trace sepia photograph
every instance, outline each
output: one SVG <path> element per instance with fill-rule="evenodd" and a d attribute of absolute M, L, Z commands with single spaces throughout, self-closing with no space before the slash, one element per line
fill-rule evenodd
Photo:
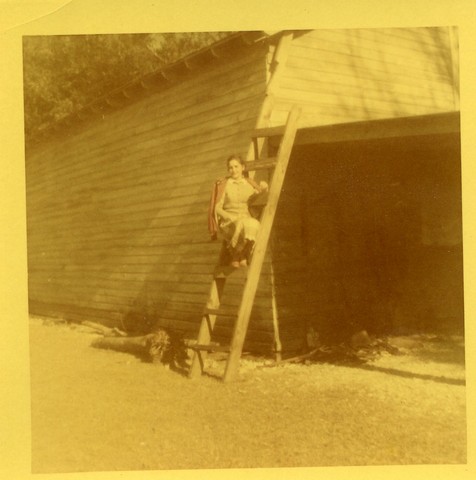
<path fill-rule="evenodd" d="M 316 20 L 296 29 L 281 21 L 250 28 L 169 29 L 73 30 L 31 31 L 20 34 L 22 114 L 25 297 L 23 330 L 26 334 L 29 429 L 28 475 L 188 471 L 201 478 L 208 470 L 226 474 L 273 469 L 275 473 L 334 467 L 455 467 L 467 472 L 471 422 L 467 396 L 468 314 L 464 190 L 464 104 L 461 100 L 465 32 L 454 22 L 327 26 Z"/>
<path fill-rule="evenodd" d="M 303 466 L 462 463 L 466 462 L 461 186 L 457 28 L 445 27 L 121 35 L 35 36 L 23 38 L 26 151 L 26 179 L 29 311 L 31 316 L 32 466 L 34 473 L 148 469 L 290 467 Z"/>

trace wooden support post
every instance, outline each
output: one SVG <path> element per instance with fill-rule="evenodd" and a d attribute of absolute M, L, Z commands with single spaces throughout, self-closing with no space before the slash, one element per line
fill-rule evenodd
<path fill-rule="evenodd" d="M 270 94 L 266 96 L 261 107 L 255 127 L 256 128 L 260 128 L 268 126 L 270 117 L 273 107 L 275 100 L 274 96 Z M 263 141 L 259 142 L 258 139 L 254 138 L 249 147 L 246 157 L 246 161 L 254 161 L 254 160 L 265 156 L 264 151 L 262 153 Z M 252 173 L 251 177 L 254 178 L 254 173 Z"/>
<path fill-rule="evenodd" d="M 271 259 L 271 273 L 272 303 L 273 331 L 274 335 L 274 346 L 275 360 L 278 362 L 282 360 L 282 346 L 280 338 L 279 327 L 279 316 L 276 299 L 276 295 L 275 276 L 273 263 Z"/>
<path fill-rule="evenodd" d="M 212 330 L 213 330 L 216 319 L 216 314 L 204 313 L 201 323 L 197 340 L 197 344 L 206 345 L 210 343 Z M 225 282 L 225 278 L 217 278 L 215 277 L 212 283 L 208 300 L 205 308 L 214 309 L 219 309 L 221 298 L 223 291 Z M 193 355 L 192 362 L 189 373 L 189 378 L 195 378 L 201 375 L 207 353 L 206 351 L 195 351 Z"/>
<path fill-rule="evenodd" d="M 293 38 L 293 32 L 286 32 L 282 34 L 282 35 L 278 45 L 275 52 L 271 67 L 273 71 L 268 83 L 267 88 L 267 92 L 271 94 L 277 95 L 277 92 L 282 75 L 285 68 L 286 63 Z"/>
<path fill-rule="evenodd" d="M 272 178 L 267 205 L 263 213 L 254 251 L 248 273 L 238 314 L 238 318 L 235 324 L 230 354 L 227 364 L 224 377 L 225 382 L 231 381 L 236 376 L 253 304 L 265 255 L 279 198 L 296 133 L 298 120 L 300 113 L 300 107 L 294 107 L 288 117 L 286 132 L 282 140 L 277 157 L 277 165 Z"/>

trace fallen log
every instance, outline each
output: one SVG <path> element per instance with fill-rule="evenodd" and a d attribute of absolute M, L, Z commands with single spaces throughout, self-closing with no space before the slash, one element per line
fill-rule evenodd
<path fill-rule="evenodd" d="M 147 334 L 146 336 L 134 337 L 128 337 L 106 336 L 97 339 L 92 342 L 92 346 L 97 348 L 112 349 L 110 350 L 122 351 L 128 353 L 142 354 L 146 353 L 147 339 Z"/>
<path fill-rule="evenodd" d="M 185 368 L 188 357 L 186 344 L 183 338 L 177 335 L 173 335 L 162 329 L 143 336 L 129 337 L 106 336 L 96 339 L 92 343 L 92 347 L 99 348 L 110 349 L 133 354 L 149 362 L 167 364 L 179 368 Z"/>

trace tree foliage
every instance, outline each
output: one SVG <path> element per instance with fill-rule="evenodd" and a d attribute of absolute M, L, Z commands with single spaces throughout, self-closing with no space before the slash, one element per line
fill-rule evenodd
<path fill-rule="evenodd" d="M 25 133 L 28 138 L 45 129 L 57 121 L 110 91 L 121 86 L 135 78 L 144 75 L 224 37 L 226 33 L 217 32 L 213 33 L 204 33 L 130 34 L 54 36 L 24 36 L 23 47 Z"/>

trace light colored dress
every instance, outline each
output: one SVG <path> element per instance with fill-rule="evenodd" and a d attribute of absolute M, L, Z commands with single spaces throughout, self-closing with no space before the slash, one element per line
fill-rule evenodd
<path fill-rule="evenodd" d="M 219 229 L 225 239 L 233 249 L 239 248 L 247 240 L 256 241 L 256 236 L 258 232 L 260 224 L 258 220 L 252 217 L 249 211 L 248 202 L 250 198 L 260 193 L 244 178 L 236 179 L 228 178 L 224 192 L 220 200 L 216 203 L 215 210 L 218 217 L 218 223 Z"/>

